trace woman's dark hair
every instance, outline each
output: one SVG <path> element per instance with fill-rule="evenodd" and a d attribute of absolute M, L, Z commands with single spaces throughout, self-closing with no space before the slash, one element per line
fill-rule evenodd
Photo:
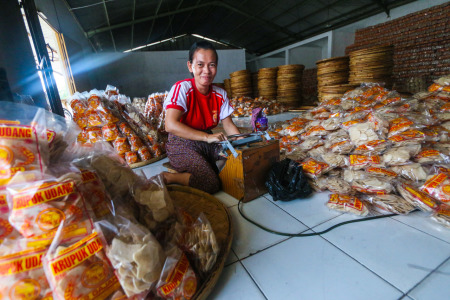
<path fill-rule="evenodd" d="M 214 51 L 216 58 L 216 63 L 218 63 L 218 55 L 216 50 L 213 44 L 207 41 L 202 40 L 202 41 L 195 42 L 191 47 L 189 51 L 189 62 L 192 63 L 193 61 L 193 57 L 195 53 L 198 49 L 210 50 Z"/>

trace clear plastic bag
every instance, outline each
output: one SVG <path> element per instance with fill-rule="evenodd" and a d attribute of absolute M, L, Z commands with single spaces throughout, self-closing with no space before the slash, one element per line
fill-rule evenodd
<path fill-rule="evenodd" d="M 4 186 L 14 179 L 15 182 L 24 182 L 42 179 L 49 163 L 49 154 L 48 141 L 45 112 L 43 109 L 26 105 L 7 102 L 2 102 L 2 108 L 0 111 L 0 188 Z"/>
<path fill-rule="evenodd" d="M 47 249 L 45 248 L 38 248 L 36 249 L 30 249 L 13 253 L 9 255 L 0 257 L 0 264 L 1 268 L 0 277 L 0 290 L 2 295 L 2 299 L 52 299 L 52 291 L 45 275 L 41 258 L 45 253 Z"/>
<path fill-rule="evenodd" d="M 419 153 L 421 149 L 421 145 L 420 144 L 416 145 L 411 144 L 406 146 L 398 147 L 394 147 L 387 150 L 383 155 L 383 161 L 385 165 L 389 166 L 406 164 L 410 162 L 410 158 L 415 155 Z"/>
<path fill-rule="evenodd" d="M 355 190 L 361 193 L 367 194 L 371 194 L 384 195 L 389 194 L 394 191 L 394 187 L 389 181 L 383 180 L 378 177 L 368 176 L 362 179 L 353 180 L 351 183 L 351 187 Z"/>
<path fill-rule="evenodd" d="M 420 181 L 426 180 L 427 176 L 427 172 L 425 170 L 420 164 L 416 163 L 409 163 L 411 164 L 407 164 L 399 166 L 392 166 L 391 169 L 393 171 L 400 175 L 402 177 L 409 180 L 417 182 Z"/>
<path fill-rule="evenodd" d="M 439 205 L 439 201 L 427 194 L 428 193 L 423 192 L 409 184 L 400 181 L 396 183 L 396 189 L 399 194 L 408 202 L 421 210 L 425 212 L 431 212 L 436 209 L 437 209 Z"/>
<path fill-rule="evenodd" d="M 357 180 L 363 179 L 367 176 L 366 172 L 362 171 L 363 170 L 358 170 L 344 169 L 343 174 L 343 179 L 347 182 L 351 183 L 352 181 Z"/>
<path fill-rule="evenodd" d="M 8 186 L 8 204 L 11 209 L 9 219 L 10 223 L 25 237 L 33 237 L 38 240 L 40 236 L 50 238 L 55 235 L 60 224 L 63 223 L 67 226 L 72 225 L 74 229 L 78 229 L 78 224 L 84 224 L 83 221 L 87 221 L 83 230 L 76 230 L 73 232 L 64 232 L 64 236 L 71 239 L 79 234 L 84 234 L 92 230 L 93 226 L 89 216 L 84 198 L 77 188 L 75 181 L 69 179 L 70 173 L 64 177 L 57 180 L 45 181 L 39 181 L 29 184 Z M 73 174 L 73 178 L 79 178 L 79 175 Z"/>
<path fill-rule="evenodd" d="M 323 126 L 319 125 L 317 126 L 315 126 L 311 127 L 301 134 L 301 137 L 303 140 L 314 136 L 322 136 L 327 135 L 328 132 L 327 132 Z"/>
<path fill-rule="evenodd" d="M 314 191 L 318 192 L 322 192 L 328 189 L 327 184 L 328 177 L 322 176 L 321 177 L 313 178 L 309 178 L 308 181 L 309 185 L 313 188 Z"/>
<path fill-rule="evenodd" d="M 383 139 L 383 137 L 381 134 L 377 134 L 373 128 L 373 126 L 371 122 L 366 122 L 364 123 L 360 123 L 352 126 L 348 129 L 350 138 L 353 144 L 358 147 L 359 146 L 366 144 L 370 142 Z"/>
<path fill-rule="evenodd" d="M 325 205 L 331 209 L 336 210 L 342 212 L 351 213 L 360 216 L 366 216 L 369 214 L 369 210 L 366 204 L 356 197 L 354 196 L 335 194 L 330 194 L 329 200 Z"/>
<path fill-rule="evenodd" d="M 383 140 L 375 140 L 365 144 L 359 146 L 353 150 L 352 154 L 368 155 L 369 154 L 380 154 L 382 153 L 391 146 L 391 142 L 388 140 Z"/>
<path fill-rule="evenodd" d="M 327 177 L 326 182 L 326 186 L 328 190 L 334 193 L 344 195 L 351 195 L 355 194 L 355 190 L 353 190 L 350 184 L 346 181 L 338 177 Z"/>
<path fill-rule="evenodd" d="M 77 186 L 88 204 L 88 209 L 91 209 L 95 220 L 99 220 L 104 218 L 113 214 L 114 210 L 114 205 L 109 194 L 103 184 L 103 183 L 96 173 L 96 172 L 91 170 L 85 169 L 81 169 L 81 177 L 82 181 Z"/>
<path fill-rule="evenodd" d="M 430 176 L 420 189 L 421 191 L 425 192 L 436 199 L 442 202 L 446 203 L 450 203 L 450 177 L 445 173 L 440 172 L 440 173 Z"/>
<path fill-rule="evenodd" d="M 441 204 L 433 213 L 431 216 L 431 219 L 444 226 L 448 228 L 450 228 L 450 205 L 446 204 Z"/>
<path fill-rule="evenodd" d="M 106 254 L 115 270 L 121 285 L 128 297 L 136 297 L 132 299 L 144 299 L 159 279 L 166 257 L 161 246 L 148 229 L 133 220 L 119 216 L 95 223 L 97 231 L 102 232 L 106 242 Z"/>
<path fill-rule="evenodd" d="M 448 156 L 443 154 L 438 150 L 427 147 L 428 148 L 424 148 L 414 157 L 414 161 L 421 164 L 439 164 L 446 163 L 450 162 L 450 160 Z"/>
<path fill-rule="evenodd" d="M 322 153 L 321 157 L 323 161 L 329 165 L 342 168 L 347 167 L 349 164 L 349 160 L 348 156 L 344 155 L 341 155 L 330 152 L 327 153 L 323 154 Z"/>
<path fill-rule="evenodd" d="M 415 210 L 415 206 L 401 197 L 396 195 L 390 194 L 384 195 L 368 195 L 364 196 L 363 200 L 370 202 L 373 206 L 385 211 L 392 213 L 405 215 Z"/>
<path fill-rule="evenodd" d="M 410 144 L 417 144 L 422 142 L 425 141 L 425 135 L 422 131 L 416 130 L 412 129 L 414 130 L 407 130 L 400 133 L 400 134 L 389 137 L 389 140 L 393 142 L 396 147 L 404 146 Z"/>
<path fill-rule="evenodd" d="M 108 152 L 103 151 L 101 155 L 93 155 L 90 159 L 90 163 L 102 180 L 107 191 L 113 196 L 119 196 L 124 197 L 128 195 L 131 187 L 140 182 L 141 180 L 125 163 L 125 162 L 115 155 L 108 155 Z"/>
<path fill-rule="evenodd" d="M 175 247 L 168 251 L 168 256 L 166 259 L 161 276 L 156 286 L 156 290 L 159 297 L 163 299 L 180 300 L 190 300 L 197 290 L 198 280 L 196 275 L 191 266 L 186 256 L 182 251 Z"/>
<path fill-rule="evenodd" d="M 217 242 L 215 234 L 211 225 L 205 215 L 201 213 L 194 224 L 189 228 L 184 235 L 183 242 L 180 246 L 184 249 L 191 255 L 191 261 L 194 261 L 195 269 L 200 272 L 201 275 L 206 276 L 208 272 L 212 269 L 216 261 L 220 251 L 220 248 Z"/>
<path fill-rule="evenodd" d="M 353 170 L 357 170 L 362 169 L 366 167 L 372 166 L 375 167 L 383 167 L 384 165 L 382 164 L 380 156 L 374 155 L 370 156 L 362 155 L 350 155 L 349 157 L 350 163 L 349 168 Z"/>
<path fill-rule="evenodd" d="M 161 229 L 167 228 L 167 225 L 176 221 L 175 209 L 171 198 L 164 183 L 164 180 L 161 174 L 156 176 L 155 176 L 146 182 L 136 185 L 134 189 L 134 200 L 141 205 L 139 220 L 149 228 L 154 234 L 158 231 L 162 231 Z"/>
<path fill-rule="evenodd" d="M 316 178 L 321 176 L 325 174 L 329 171 L 335 167 L 331 166 L 324 162 L 318 161 L 312 158 L 309 158 L 307 159 L 301 163 L 305 175 L 311 178 Z"/>
<path fill-rule="evenodd" d="M 371 176 L 380 177 L 386 179 L 384 180 L 389 180 L 397 177 L 399 175 L 395 172 L 384 168 L 372 167 L 367 167 L 365 170 L 366 173 Z"/>
<path fill-rule="evenodd" d="M 47 253 L 43 258 L 43 264 L 45 273 L 53 292 L 53 296 L 58 299 L 78 299 L 82 298 L 89 299 L 110 299 L 118 293 L 124 294 L 114 270 L 105 253 L 105 241 L 99 233 L 95 232 L 75 243 L 61 243 L 58 238 L 54 239 Z"/>

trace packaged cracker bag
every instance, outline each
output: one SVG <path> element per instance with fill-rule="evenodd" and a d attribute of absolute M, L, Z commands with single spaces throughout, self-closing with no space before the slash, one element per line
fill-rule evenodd
<path fill-rule="evenodd" d="M 35 107 L 6 102 L 2 102 L 2 107 L 0 111 L 0 189 L 8 183 L 15 177 L 15 182 L 24 182 L 38 180 L 42 178 L 48 164 L 48 138 L 47 134 L 45 112 L 43 109 Z"/>
<path fill-rule="evenodd" d="M 43 259 L 44 270 L 53 292 L 54 299 L 95 299 L 97 300 L 110 299 L 114 296 L 117 296 L 116 292 L 124 294 L 113 268 L 105 253 L 105 242 L 97 231 L 73 244 L 61 243 L 57 236 Z"/>
<path fill-rule="evenodd" d="M 105 245 L 106 254 L 115 270 L 120 283 L 125 292 L 128 297 L 137 296 L 132 299 L 145 299 L 159 279 L 166 257 L 161 246 L 148 229 L 133 220 L 120 216 L 113 217 L 96 223 L 96 229 L 102 232 L 107 244 Z"/>
<path fill-rule="evenodd" d="M 0 299 L 39 299 L 52 300 L 52 292 L 44 272 L 42 258 L 45 254 L 48 248 L 33 248 L 0 257 Z"/>
<path fill-rule="evenodd" d="M 335 194 L 330 194 L 329 200 L 326 204 L 328 208 L 335 210 L 343 212 L 347 212 L 355 214 L 360 216 L 364 216 L 368 215 L 369 211 L 366 205 L 360 200 L 354 196 Z"/>
<path fill-rule="evenodd" d="M 158 296 L 164 299 L 179 300 L 185 299 L 188 300 L 196 293 L 198 283 L 196 275 L 191 266 L 185 254 L 175 246 L 169 252 L 162 271 L 160 279 L 156 286 Z"/>
<path fill-rule="evenodd" d="M 38 181 L 31 184 L 14 185 L 8 187 L 8 201 L 10 209 L 9 222 L 25 237 L 36 237 L 44 235 L 46 236 L 54 234 L 61 222 L 65 222 L 66 225 L 74 225 L 85 220 L 90 220 L 87 210 L 84 198 L 77 188 L 74 180 L 52 180 L 50 181 Z M 84 233 L 92 231 L 93 225 L 88 223 L 88 227 Z"/>

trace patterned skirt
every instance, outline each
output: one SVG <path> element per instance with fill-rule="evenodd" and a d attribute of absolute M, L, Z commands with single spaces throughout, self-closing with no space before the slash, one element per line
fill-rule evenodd
<path fill-rule="evenodd" d="M 215 163 L 219 158 L 219 153 L 222 145 L 214 143 L 210 144 L 202 141 L 194 141 L 182 138 L 169 133 L 168 141 L 166 144 L 166 150 L 171 166 L 178 172 L 186 172 L 191 174 L 189 181 L 189 186 L 193 187 L 212 194 L 218 192 L 222 186 L 218 175 L 219 170 Z"/>

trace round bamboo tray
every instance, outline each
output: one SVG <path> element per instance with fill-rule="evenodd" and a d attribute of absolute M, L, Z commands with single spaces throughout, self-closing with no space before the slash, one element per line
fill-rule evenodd
<path fill-rule="evenodd" d="M 286 73 L 290 73 L 298 71 L 300 71 L 300 72 L 304 70 L 305 66 L 300 64 L 290 64 L 288 65 L 282 65 L 278 66 L 278 74 L 286 72 Z"/>
<path fill-rule="evenodd" d="M 205 214 L 211 225 L 215 234 L 218 243 L 220 247 L 220 252 L 214 265 L 205 280 L 199 285 L 195 294 L 191 299 L 194 300 L 206 300 L 208 296 L 213 289 L 219 278 L 224 266 L 226 260 L 229 254 L 233 237 L 233 232 L 231 216 L 226 207 L 217 199 L 211 195 L 202 191 L 189 187 L 174 185 L 168 185 L 167 187 L 170 195 L 175 205 L 183 209 L 191 215 L 195 221 L 201 212 Z"/>
<path fill-rule="evenodd" d="M 240 76 L 250 74 L 250 71 L 246 70 L 239 70 L 241 71 L 237 71 L 230 73 L 230 78 L 237 76 Z"/>
<path fill-rule="evenodd" d="M 232 97 L 231 83 L 230 79 L 224 79 L 224 83 L 225 89 L 228 95 L 228 97 Z"/>
<path fill-rule="evenodd" d="M 258 80 L 257 84 L 258 88 L 258 92 L 259 96 L 268 99 L 272 99 L 276 98 L 277 92 L 277 81 L 276 83 L 277 75 L 277 68 L 263 68 L 258 71 Z"/>
<path fill-rule="evenodd" d="M 393 56 L 394 47 L 390 45 L 388 46 L 378 46 L 357 50 L 350 53 L 350 62 L 349 83 L 354 84 L 358 84 L 366 82 L 372 82 L 385 83 L 386 87 L 390 87 L 392 82 Z"/>
<path fill-rule="evenodd" d="M 168 155 L 164 154 L 158 157 L 154 158 L 153 158 L 147 161 L 138 162 L 133 164 L 131 164 L 128 166 L 132 169 L 133 169 L 137 168 L 142 167 L 155 162 L 163 159 L 167 157 L 167 156 Z"/>
<path fill-rule="evenodd" d="M 325 89 L 330 86 L 335 87 L 342 84 L 347 84 L 349 79 L 349 72 L 350 68 L 349 63 L 349 56 L 342 56 L 340 57 L 336 57 L 325 59 L 320 60 L 316 62 L 317 68 L 317 77 L 318 95 L 319 101 L 323 101 L 325 99 L 329 99 L 338 95 L 341 95 L 341 91 L 336 92 Z"/>
<path fill-rule="evenodd" d="M 259 73 L 255 72 L 251 74 L 252 78 L 252 85 L 253 93 L 253 97 L 256 98 L 259 96 L 258 83 L 258 74 Z"/>
<path fill-rule="evenodd" d="M 293 64 L 291 65 L 283 65 L 278 67 L 277 78 L 277 100 L 282 103 L 289 107 L 297 107 L 301 105 L 302 93 L 302 78 L 304 67 L 305 65 Z"/>

